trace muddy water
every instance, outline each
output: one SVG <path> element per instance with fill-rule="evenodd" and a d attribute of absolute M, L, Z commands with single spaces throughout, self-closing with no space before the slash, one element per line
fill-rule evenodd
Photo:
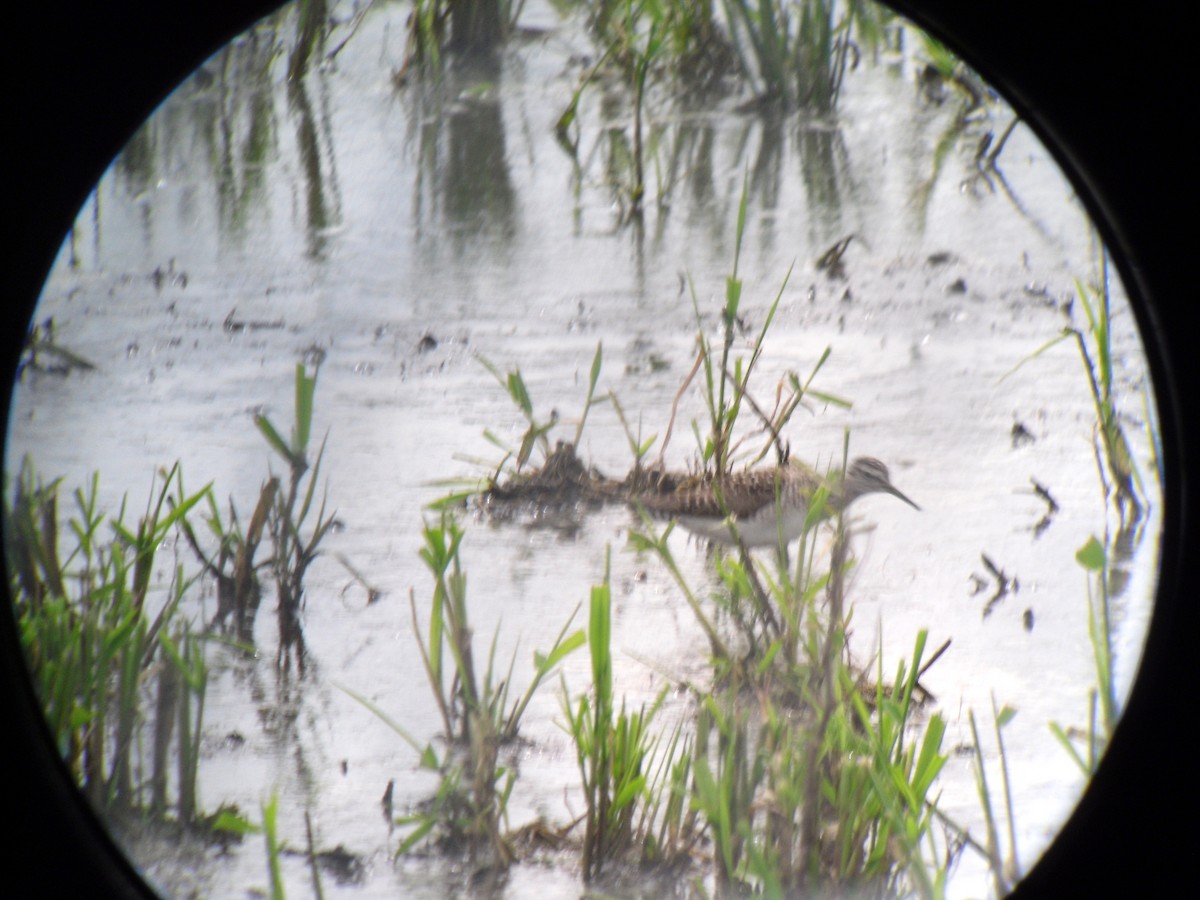
<path fill-rule="evenodd" d="M 212 61 L 165 104 L 96 188 L 47 284 L 37 317 L 54 316 L 59 341 L 97 366 L 65 377 L 28 372 L 16 389 L 6 465 L 30 453 L 42 473 L 74 485 L 97 469 L 108 509 L 126 493 L 138 510 L 159 466 L 180 459 L 190 489 L 210 482 L 246 512 L 272 463 L 251 414 L 289 423 L 294 363 L 322 352 L 315 429 L 330 436 L 323 474 L 341 526 L 309 574 L 305 626 L 313 666 L 306 681 L 280 682 L 271 664 L 277 631 L 267 602 L 258 621 L 259 660 L 211 654 L 199 802 L 255 810 L 273 787 L 280 792 L 282 839 L 301 848 L 308 811 L 319 848 L 344 847 L 363 867 L 324 886 L 334 896 L 442 896 L 463 874 L 434 860 L 390 860 L 396 846 L 378 802 L 391 778 L 398 810 L 425 799 L 434 785 L 408 746 L 336 686 L 363 692 L 419 737 L 433 737 L 439 725 L 414 642 L 407 598 L 427 603 L 431 584 L 417 556 L 424 505 L 444 491 L 432 482 L 483 472 L 470 458 L 499 461 L 484 429 L 517 443 L 523 420 L 477 357 L 522 371 L 539 415 L 560 414 L 560 438 L 571 439 L 596 345 L 603 343 L 602 391 L 613 390 L 644 434 L 661 434 L 695 351 L 692 283 L 706 330 L 715 335 L 743 180 L 751 193 L 742 255 L 744 355 L 791 266 L 755 384 L 766 403 L 788 370 L 805 378 L 827 347 L 832 351 L 814 386 L 853 401 L 852 411 L 817 406 L 794 417 L 788 437 L 795 454 L 817 463 L 839 457 L 847 427 L 853 455 L 878 455 L 921 512 L 879 495 L 856 504 L 853 655 L 865 662 L 882 642 L 885 670 L 909 653 L 919 628 L 952 647 L 923 680 L 949 723 L 947 748 L 971 744 L 968 711 L 987 722 L 992 698 L 1019 711 L 1006 733 L 1021 864 L 1029 867 L 1066 818 L 1085 785 L 1046 724 L 1084 724 L 1092 676 L 1084 577 L 1073 556 L 1090 535 L 1111 529 L 1094 458 L 1092 402 L 1074 345 L 1064 343 L 1002 378 L 1063 328 L 1075 277 L 1094 277 L 1098 261 L 1082 208 L 1043 147 L 1019 125 L 989 179 L 971 161 L 981 131 L 1008 125 L 1010 112 L 971 126 L 941 153 L 956 110 L 917 97 L 912 60 L 898 54 L 849 75 L 836 120 L 742 115 L 732 97 L 698 110 L 653 98 L 651 124 L 657 176 L 643 226 L 623 224 L 609 156 L 626 114 L 601 85 L 584 103 L 577 158 L 555 143 L 551 126 L 572 91 L 587 44 L 578 26 L 537 5 L 498 76 L 454 72 L 439 91 L 397 90 L 389 75 L 402 59 L 404 8 L 374 9 L 337 58 L 290 91 L 268 63 L 268 41 L 245 40 Z M 602 575 L 606 548 L 614 548 L 616 687 L 631 705 L 652 697 L 667 680 L 704 680 L 706 642 L 662 567 L 624 549 L 631 516 L 616 508 L 573 516 L 500 522 L 468 514 L 463 555 L 480 654 L 493 631 L 523 688 L 535 649 L 545 649 Z M 560 728 L 557 684 L 537 694 L 526 715 L 510 824 L 567 822 L 583 809 L 573 754 Z M 141 837 L 130 851 L 164 892 L 228 897 L 265 881 L 261 849 L 253 840 L 229 856 Z M 1121 694 L 1133 680 L 1156 581 L 1157 522 L 1153 512 L 1128 561 L 1130 580 L 1116 606 Z M 1113 282 L 1119 399 L 1146 483 L 1157 490 L 1142 423 L 1149 388 L 1135 323 Z M 616 476 L 631 465 L 625 436 L 610 406 L 593 409 L 579 448 L 585 460 Z M 579 894 L 570 861 L 518 865 L 507 879 L 508 896 Z M 969 757 L 953 755 L 942 778 L 942 809 L 982 836 Z M 696 456 L 688 421 L 704 411 L 695 390 L 685 396 L 666 462 L 682 468 Z M 704 549 L 677 533 L 674 549 L 693 585 L 705 585 Z M 955 895 L 987 893 L 982 867 L 966 857 L 950 886 Z M 813 261 L 850 233 L 844 278 L 829 278 Z M 562 666 L 572 692 L 590 683 L 582 652 Z M 284 857 L 289 888 L 302 893 L 309 880 L 301 857 Z M 1009 594 L 982 614 L 996 587 L 983 555 L 1011 580 Z M 337 559 L 340 554 L 384 594 L 374 605 Z M 1059 507 L 1047 529 L 1034 529 L 1048 509 L 1031 482 L 1046 486 Z M 209 585 L 191 612 L 210 617 L 216 605 Z M 682 700 L 666 710 L 664 723 L 691 712 Z"/>

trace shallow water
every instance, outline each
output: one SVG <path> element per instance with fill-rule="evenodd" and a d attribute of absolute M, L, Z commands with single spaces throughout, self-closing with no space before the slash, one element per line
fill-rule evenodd
<path fill-rule="evenodd" d="M 315 430 L 330 437 L 322 473 L 341 525 L 309 575 L 304 627 L 313 665 L 307 681 L 280 683 L 272 667 L 276 629 L 268 600 L 257 623 L 258 661 L 211 654 L 199 803 L 255 811 L 272 787 L 279 789 L 283 840 L 302 848 L 307 810 L 320 848 L 341 845 L 368 864 L 359 881 L 324 884 L 330 896 L 441 896 L 463 876 L 429 860 L 390 861 L 395 845 L 378 803 L 391 778 L 398 810 L 424 800 L 434 784 L 408 747 L 336 685 L 366 694 L 416 735 L 430 739 L 440 726 L 411 633 L 408 592 L 427 602 L 431 582 L 417 556 L 424 505 L 444 491 L 432 482 L 484 471 L 464 459 L 500 460 L 484 429 L 517 443 L 524 421 L 478 358 L 522 371 L 539 416 L 557 409 L 569 440 L 597 343 L 604 344 L 600 391 L 612 390 L 646 435 L 663 432 L 696 348 L 691 282 L 709 335 L 716 333 L 744 178 L 751 194 L 742 254 L 744 356 L 793 263 L 754 383 L 766 403 L 787 370 L 806 377 L 827 346 L 833 351 L 813 386 L 855 404 L 797 413 L 788 436 L 795 454 L 821 464 L 839 457 L 847 426 L 853 455 L 879 456 L 921 512 L 881 496 L 856 504 L 853 655 L 864 663 L 882 642 L 885 671 L 909 653 L 919 628 L 952 647 L 923 679 L 949 723 L 945 749 L 971 744 L 968 710 L 986 723 L 992 700 L 1019 710 L 1006 732 L 1022 866 L 1029 867 L 1067 816 L 1085 785 L 1046 723 L 1083 724 L 1093 674 L 1086 622 L 1086 580 L 1073 555 L 1089 536 L 1111 530 L 1095 464 L 1092 402 L 1074 344 L 1063 343 L 1003 377 L 1063 329 L 1074 280 L 1096 272 L 1096 254 L 1083 210 L 1046 151 L 1018 125 L 990 182 L 971 163 L 980 124 L 937 156 L 955 110 L 921 101 L 905 56 L 851 72 L 836 120 L 738 114 L 733 97 L 702 111 L 651 102 L 662 203 L 649 203 L 643 228 L 624 226 L 607 174 L 610 130 L 625 127 L 625 106 L 585 93 L 578 163 L 555 142 L 551 129 L 580 72 L 570 57 L 590 49 L 579 28 L 539 5 L 521 21 L 549 30 L 519 40 L 494 80 L 453 73 L 439 93 L 395 88 L 389 73 L 402 60 L 404 8 L 374 9 L 338 57 L 291 92 L 254 42 L 243 40 L 171 97 L 96 188 L 47 285 L 36 318 L 54 317 L 59 341 L 98 367 L 61 377 L 28 371 L 15 392 L 6 466 L 30 453 L 42 473 L 73 486 L 99 470 L 103 504 L 139 509 L 159 466 L 180 459 L 190 490 L 213 480 L 217 496 L 250 508 L 270 463 L 252 413 L 290 422 L 294 364 L 315 347 L 322 351 Z M 545 649 L 603 572 L 606 546 L 613 547 L 615 686 L 631 706 L 653 697 L 665 681 L 704 678 L 706 641 L 662 566 L 623 549 L 632 516 L 610 507 L 553 527 L 468 516 L 463 554 L 478 648 L 499 627 L 499 660 L 516 650 L 515 677 L 523 688 L 534 649 Z M 510 824 L 570 821 L 582 808 L 573 753 L 561 729 L 557 684 L 536 694 L 524 720 Z M 225 859 L 141 838 L 131 852 L 166 892 L 228 896 L 266 879 L 254 839 Z M 1117 603 L 1120 695 L 1133 680 L 1157 577 L 1157 521 L 1153 512 L 1128 564 L 1130 582 Z M 1114 281 L 1118 398 L 1143 475 L 1155 485 L 1141 417 L 1148 376 L 1134 322 Z M 617 477 L 631 465 L 625 436 L 610 406 L 593 408 L 579 450 L 585 460 Z M 969 757 L 956 756 L 942 775 L 942 810 L 982 834 Z M 577 895 L 581 887 L 571 866 L 528 863 L 509 874 L 506 894 Z M 684 468 L 696 455 L 688 423 L 703 408 L 696 390 L 685 395 L 666 461 Z M 693 584 L 704 584 L 704 549 L 677 533 L 674 548 Z M 950 887 L 957 896 L 987 893 L 982 868 L 966 857 Z M 813 261 L 849 233 L 845 279 L 830 279 Z M 1012 592 L 983 617 L 993 586 L 981 554 L 1014 580 Z M 582 651 L 561 669 L 576 693 L 591 680 Z M 1048 529 L 1033 531 L 1046 509 L 1030 480 L 1046 485 L 1060 508 Z M 337 559 L 339 553 L 384 594 L 374 605 Z M 309 883 L 303 858 L 284 858 L 290 886 Z M 212 586 L 194 612 L 212 617 Z M 1014 447 L 1016 423 L 1035 439 Z"/>

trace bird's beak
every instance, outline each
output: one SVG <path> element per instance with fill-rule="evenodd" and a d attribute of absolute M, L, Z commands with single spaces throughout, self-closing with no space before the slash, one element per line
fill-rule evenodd
<path fill-rule="evenodd" d="M 887 489 L 889 493 L 904 501 L 915 509 L 920 511 L 921 507 L 904 494 L 894 486 L 888 485 Z"/>

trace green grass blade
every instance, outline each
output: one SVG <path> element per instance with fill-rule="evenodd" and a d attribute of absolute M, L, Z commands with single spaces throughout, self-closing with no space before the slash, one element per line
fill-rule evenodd
<path fill-rule="evenodd" d="M 291 466 L 293 460 L 291 449 L 279 434 L 277 430 L 267 417 L 260 414 L 255 416 L 255 424 L 272 448 Z"/>
<path fill-rule="evenodd" d="M 310 378 L 307 374 L 304 365 L 297 363 L 295 381 L 295 418 L 296 426 L 295 445 L 291 448 L 295 458 L 302 459 L 307 449 L 311 432 L 315 389 L 317 376 L 316 371 Z"/>
<path fill-rule="evenodd" d="M 270 800 L 263 803 L 261 809 L 263 820 L 263 830 L 266 840 L 266 848 L 272 900 L 284 900 L 285 894 L 279 857 L 280 853 L 276 827 L 278 807 L 278 795 L 273 791 Z"/>
<path fill-rule="evenodd" d="M 422 757 L 428 751 L 429 747 L 423 747 L 409 732 L 396 722 L 376 704 L 361 694 L 334 681 L 334 686 L 355 700 L 370 711 L 396 733 Z"/>
<path fill-rule="evenodd" d="M 1069 328 L 1065 328 L 1061 334 L 1045 343 L 1028 355 L 1020 360 L 1015 366 L 1004 374 L 997 380 L 997 384 L 1000 384 L 1012 375 L 1028 362 L 1043 354 L 1058 344 L 1075 336 L 1075 332 Z"/>

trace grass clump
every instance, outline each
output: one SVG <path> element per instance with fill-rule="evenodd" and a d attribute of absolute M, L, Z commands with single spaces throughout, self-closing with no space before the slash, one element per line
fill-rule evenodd
<path fill-rule="evenodd" d="M 322 498 L 310 531 L 305 535 L 303 530 L 314 505 L 315 491 L 328 437 L 324 439 L 310 470 L 309 454 L 315 393 L 319 365 L 309 374 L 304 364 L 297 364 L 295 375 L 294 421 L 289 440 L 285 441 L 271 421 L 264 415 L 257 415 L 254 422 L 270 446 L 287 465 L 287 479 L 282 484 L 275 475 L 268 482 L 263 494 L 272 498 L 267 521 L 273 547 L 271 562 L 278 596 L 279 647 L 277 653 L 277 664 L 286 669 L 294 656 L 300 674 L 304 673 L 306 652 L 300 614 L 304 598 L 304 580 L 308 567 L 318 556 L 320 544 L 335 524 L 334 514 L 326 512 L 326 496 Z"/>
<path fill-rule="evenodd" d="M 98 506 L 99 476 L 73 493 L 74 513 L 64 526 L 59 510 L 61 479 L 44 484 L 26 457 L 15 481 L 11 501 L 5 504 L 5 550 L 21 644 L 56 747 L 82 790 L 98 808 L 108 811 L 150 811 L 167 815 L 170 749 L 174 745 L 179 762 L 178 787 L 172 810 L 181 821 L 192 822 L 196 813 L 196 773 L 206 678 L 203 644 L 179 611 L 182 599 L 195 581 L 178 565 L 170 568 L 170 583 L 159 589 L 152 584 L 158 551 L 164 541 L 209 492 L 209 486 L 184 498 L 179 464 L 160 472 L 161 484 L 134 527 L 127 524 L 125 502 L 113 518 L 102 513 Z M 150 773 L 143 775 L 141 748 L 150 739 Z M 59 549 L 61 535 L 69 534 L 74 544 L 64 558 Z M 173 506 L 168 502 L 175 484 L 182 500 Z M 147 709 L 147 698 L 154 696 L 154 714 Z"/>
<path fill-rule="evenodd" d="M 1096 683 L 1089 691 L 1088 708 L 1088 724 L 1085 730 L 1068 729 L 1056 722 L 1050 723 L 1051 732 L 1086 777 L 1091 777 L 1097 770 L 1100 758 L 1115 729 L 1119 711 L 1114 678 L 1110 602 L 1107 578 L 1109 562 L 1105 547 L 1093 535 L 1076 554 L 1076 560 L 1086 573 L 1088 586 L 1088 624 L 1089 638 L 1093 649 Z M 1080 741 L 1084 748 L 1082 753 L 1075 745 Z"/>
<path fill-rule="evenodd" d="M 1135 527 L 1143 514 L 1144 488 L 1123 429 L 1114 391 L 1111 300 L 1108 285 L 1107 260 L 1102 250 L 1100 288 L 1091 287 L 1076 279 L 1074 300 L 1065 307 L 1069 315 L 1073 312 L 1076 300 L 1084 313 L 1085 327 L 1080 327 L 1073 322 L 1064 327 L 1058 336 L 1048 341 L 1020 362 L 1007 374 L 1006 378 L 1026 363 L 1064 341 L 1075 341 L 1094 406 L 1096 419 L 1096 455 L 1105 494 L 1112 497 L 1125 527 Z"/>
<path fill-rule="evenodd" d="M 432 693 L 443 720 L 444 753 L 439 754 L 432 742 L 422 744 L 375 703 L 353 690 L 342 688 L 386 723 L 419 754 L 421 767 L 439 774 L 436 794 L 418 809 L 395 818 L 396 824 L 410 829 L 396 853 L 405 853 L 429 839 L 445 851 L 465 851 L 476 870 L 508 868 L 515 856 L 507 831 L 507 806 L 517 775 L 516 768 L 501 761 L 501 747 L 517 738 L 522 715 L 539 686 L 569 653 L 586 643 L 582 630 L 568 634 L 572 615 L 547 653 L 534 652 L 534 676 L 522 696 L 509 700 L 516 658 L 515 649 L 506 672 L 498 670 L 495 657 L 499 630 L 494 633 L 484 665 L 477 664 L 467 602 L 467 578 L 459 556 L 464 533 L 449 513 L 443 511 L 437 524 L 427 524 L 423 531 L 425 545 L 419 553 L 435 581 L 426 629 L 419 625 L 415 596 L 410 595 L 414 632 Z"/>
<path fill-rule="evenodd" d="M 231 500 L 229 519 L 222 521 L 210 484 L 195 492 L 186 491 L 180 464 L 159 471 L 159 480 L 135 526 L 129 522 L 126 499 L 113 515 L 100 510 L 98 474 L 73 493 L 73 513 L 66 519 L 61 512 L 61 478 L 45 484 L 26 457 L 4 505 L 5 552 L 21 642 L 54 742 L 77 783 L 98 808 L 111 813 L 144 813 L 190 826 L 210 827 L 215 820 L 201 814 L 198 793 L 200 747 L 208 682 L 207 647 L 211 630 L 233 615 L 237 643 L 249 643 L 260 595 L 259 569 L 272 567 L 280 599 L 280 661 L 293 652 L 303 672 L 303 640 L 299 621 L 305 573 L 334 519 L 313 502 L 324 443 L 310 472 L 308 457 L 316 374 L 296 367 L 295 424 L 287 442 L 266 416 L 257 417 L 258 429 L 289 465 L 287 478 L 269 477 L 244 530 Z M 185 602 L 205 573 L 217 578 L 218 612 L 209 626 L 198 625 L 184 613 Z M 165 585 L 154 584 L 162 547 L 181 536 L 202 562 L 202 569 L 190 574 L 177 559 Z M 208 525 L 220 544 L 211 558 L 201 549 L 193 519 L 198 509 L 208 509 Z M 262 539 L 270 536 L 274 551 L 267 562 L 254 561 Z M 317 521 L 306 534 L 308 517 L 315 508 Z M 70 548 L 65 557 L 59 549 L 64 539 Z"/>
<path fill-rule="evenodd" d="M 682 859 L 699 834 L 694 817 L 687 808 L 686 787 L 691 768 L 689 743 L 677 728 L 665 742 L 649 730 L 668 691 L 664 687 L 651 704 L 629 713 L 623 701 L 618 712 L 613 689 L 613 672 L 611 648 L 611 591 L 607 563 L 604 582 L 591 591 L 588 637 L 592 666 L 592 688 L 572 705 L 564 679 L 562 697 L 566 729 L 575 747 L 586 804 L 581 866 L 585 882 L 599 875 L 607 863 L 628 860 L 637 848 L 637 861 L 660 864 Z"/>

